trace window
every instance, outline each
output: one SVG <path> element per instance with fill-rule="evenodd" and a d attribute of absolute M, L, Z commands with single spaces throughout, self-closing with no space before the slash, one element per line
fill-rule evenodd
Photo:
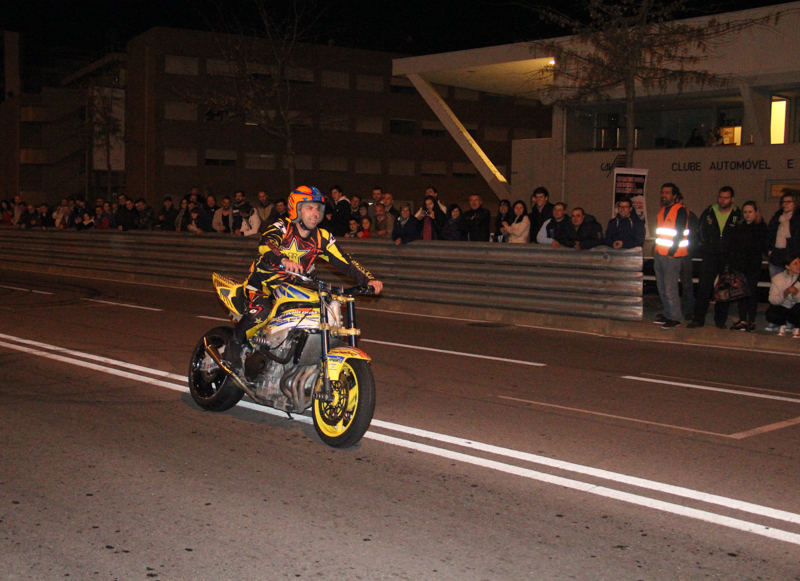
<path fill-rule="evenodd" d="M 319 170 L 347 172 L 348 170 L 348 160 L 346 157 L 338 156 L 320 156 Z"/>
<path fill-rule="evenodd" d="M 504 142 L 508 141 L 508 128 L 502 127 L 486 126 L 484 130 L 484 136 L 487 141 L 491 141 Z"/>
<path fill-rule="evenodd" d="M 199 59 L 194 57 L 188 57 L 169 55 L 165 55 L 165 72 L 170 74 L 189 75 L 195 76 L 199 74 Z"/>
<path fill-rule="evenodd" d="M 349 117 L 346 115 L 339 115 L 321 114 L 320 121 L 320 128 L 325 130 L 342 131 L 349 131 Z"/>
<path fill-rule="evenodd" d="M 356 132 L 381 134 L 383 132 L 383 119 L 379 117 L 359 117 L 356 121 Z"/>
<path fill-rule="evenodd" d="M 313 170 L 313 161 L 311 155 L 303 155 L 295 154 L 294 157 L 295 169 L 300 170 Z M 288 169 L 289 164 L 288 159 L 285 155 L 283 161 L 283 168 Z"/>
<path fill-rule="evenodd" d="M 443 161 L 422 161 L 421 164 L 421 175 L 426 176 L 447 175 L 446 167 L 446 163 Z"/>
<path fill-rule="evenodd" d="M 271 154 L 245 153 L 245 169 L 262 170 L 274 170 L 276 167 L 276 159 L 275 155 Z"/>
<path fill-rule="evenodd" d="M 236 167 L 237 151 L 225 150 L 207 149 L 205 155 L 205 166 L 213 166 Z"/>
<path fill-rule="evenodd" d="M 206 73 L 209 75 L 214 75 L 235 76 L 237 73 L 237 67 L 236 63 L 219 59 L 208 59 L 206 62 Z"/>
<path fill-rule="evenodd" d="M 473 178 L 477 176 L 477 171 L 473 164 L 469 162 L 453 162 L 453 177 L 460 178 Z"/>
<path fill-rule="evenodd" d="M 411 135 L 415 133 L 416 129 L 416 125 L 415 121 L 411 120 L 395 119 L 390 119 L 389 125 L 390 133 L 396 134 Z"/>
<path fill-rule="evenodd" d="M 356 86 L 357 90 L 376 92 L 384 92 L 384 78 L 381 76 L 360 74 L 356 76 Z"/>
<path fill-rule="evenodd" d="M 771 144 L 782 144 L 785 142 L 787 107 L 787 99 L 773 96 L 771 110 Z"/>
<path fill-rule="evenodd" d="M 164 164 L 168 166 L 197 166 L 197 151 L 194 149 L 186 149 L 168 148 L 164 150 Z"/>
<path fill-rule="evenodd" d="M 197 121 L 198 113 L 198 105 L 193 103 L 171 102 L 165 102 L 165 109 L 164 118 L 172 120 Z"/>
<path fill-rule="evenodd" d="M 380 159 L 362 158 L 357 158 L 355 161 L 355 174 L 382 174 L 382 164 Z"/>
<path fill-rule="evenodd" d="M 415 175 L 415 164 L 414 160 L 391 160 L 389 164 L 389 175 L 407 176 L 411 176 Z"/>
<path fill-rule="evenodd" d="M 287 68 L 286 73 L 286 79 L 293 83 L 308 85 L 314 83 L 314 70 L 306 68 Z"/>
<path fill-rule="evenodd" d="M 421 123 L 421 131 L 423 136 L 440 137 L 445 136 L 447 133 L 442 123 L 438 121 L 424 121 L 424 119 Z"/>
<path fill-rule="evenodd" d="M 321 71 L 321 85 L 324 87 L 340 89 L 344 89 L 346 90 L 350 88 L 350 76 L 348 72 L 325 71 Z"/>
<path fill-rule="evenodd" d="M 390 83 L 390 92 L 397 94 L 416 94 L 417 91 L 413 84 L 407 78 L 401 77 L 392 77 Z"/>

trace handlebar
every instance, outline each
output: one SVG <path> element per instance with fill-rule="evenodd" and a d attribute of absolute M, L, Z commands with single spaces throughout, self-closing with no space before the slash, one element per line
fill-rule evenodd
<path fill-rule="evenodd" d="M 345 288 L 339 287 L 335 287 L 314 277 L 308 276 L 304 274 L 285 271 L 286 274 L 291 276 L 303 283 L 307 285 L 324 291 L 336 293 L 342 295 L 359 295 L 366 296 L 375 295 L 374 288 L 368 285 L 361 285 Z"/>

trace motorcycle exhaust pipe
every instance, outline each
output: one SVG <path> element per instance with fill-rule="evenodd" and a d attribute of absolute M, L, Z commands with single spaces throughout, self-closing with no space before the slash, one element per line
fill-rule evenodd
<path fill-rule="evenodd" d="M 224 363 L 218 350 L 214 345 L 210 345 L 205 337 L 204 339 L 205 351 L 217 365 L 233 382 L 236 386 L 250 397 L 256 401 L 258 401 L 256 394 Z"/>

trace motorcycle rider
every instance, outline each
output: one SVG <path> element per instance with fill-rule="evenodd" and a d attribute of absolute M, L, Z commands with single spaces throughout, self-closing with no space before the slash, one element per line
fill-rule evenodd
<path fill-rule="evenodd" d="M 327 230 L 317 227 L 325 212 L 326 198 L 316 187 L 300 186 L 290 194 L 287 203 L 288 217 L 277 220 L 265 230 L 259 243 L 259 257 L 253 262 L 247 279 L 237 290 L 234 304 L 243 315 L 241 320 L 236 324 L 232 338 L 226 346 L 224 357 L 236 370 L 241 368 L 242 346 L 267 323 L 272 306 L 272 291 L 279 285 L 291 281 L 292 277 L 288 273 L 303 273 L 312 268 L 318 255 L 329 262 L 339 271 L 355 280 L 358 285 L 370 285 L 376 294 L 380 293 L 383 285 L 349 255 L 340 251 L 333 236 Z"/>

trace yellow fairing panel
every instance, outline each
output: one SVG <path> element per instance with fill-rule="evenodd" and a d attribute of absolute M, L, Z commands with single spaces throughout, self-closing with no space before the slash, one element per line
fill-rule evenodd
<path fill-rule="evenodd" d="M 338 380 L 341 370 L 346 359 L 360 359 L 370 361 L 371 359 L 367 354 L 359 349 L 351 347 L 336 347 L 329 352 L 328 357 L 328 376 L 330 380 L 334 381 Z"/>
<path fill-rule="evenodd" d="M 232 300 L 235 296 L 236 290 L 242 284 L 215 273 L 212 276 L 214 286 L 218 295 L 228 309 L 237 315 L 241 316 L 243 315 L 234 305 Z"/>

